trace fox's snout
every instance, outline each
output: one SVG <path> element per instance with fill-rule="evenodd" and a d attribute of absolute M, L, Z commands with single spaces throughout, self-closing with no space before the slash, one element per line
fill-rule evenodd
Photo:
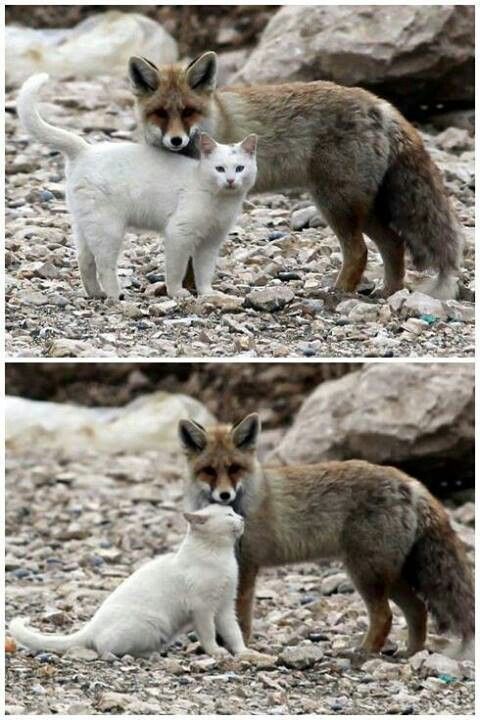
<path fill-rule="evenodd" d="M 162 139 L 163 144 L 170 150 L 175 151 L 181 150 L 187 146 L 190 140 L 190 135 L 185 132 L 174 134 L 168 132 L 163 134 Z"/>
<path fill-rule="evenodd" d="M 211 492 L 211 497 L 215 502 L 227 505 L 234 501 L 238 492 L 233 488 L 213 488 Z"/>

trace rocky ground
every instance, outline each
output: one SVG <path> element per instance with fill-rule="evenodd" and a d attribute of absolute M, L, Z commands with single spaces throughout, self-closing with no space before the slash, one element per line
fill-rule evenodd
<path fill-rule="evenodd" d="M 445 175 L 448 188 L 466 231 L 467 242 L 462 274 L 462 299 L 443 303 L 407 290 L 386 300 L 373 300 L 364 295 L 340 296 L 327 291 L 339 269 L 341 257 L 337 240 L 315 211 L 306 195 L 281 194 L 252 196 L 224 247 L 219 263 L 215 287 L 231 297 L 214 302 L 177 302 L 164 297 L 164 258 L 161 238 L 152 233 L 128 234 L 119 266 L 127 299 L 117 303 L 87 300 L 83 295 L 65 203 L 63 161 L 59 155 L 29 142 L 15 115 L 15 91 L 7 92 L 6 137 L 6 298 L 6 346 L 9 357 L 128 357 L 269 357 L 473 356 L 474 350 L 474 141 L 466 129 L 450 127 L 440 133 L 424 133 L 425 140 Z M 107 77 L 94 81 L 52 82 L 45 92 L 45 112 L 52 121 L 81 132 L 93 142 L 106 139 L 134 138 L 134 123 L 128 87 Z M 381 260 L 371 244 L 364 288 L 367 294 L 382 277 Z M 419 274 L 409 270 L 406 283 L 410 289 L 420 280 Z"/>
<path fill-rule="evenodd" d="M 8 714 L 208 714 L 472 714 L 474 710 L 473 664 L 448 659 L 444 654 L 424 652 L 407 661 L 386 656 L 364 660 L 348 657 L 345 650 L 358 641 L 367 624 L 363 604 L 339 566 L 311 564 L 263 572 L 258 588 L 253 648 L 275 655 L 277 659 L 264 667 L 230 662 L 218 664 L 199 652 L 193 638 L 182 637 L 168 654 L 154 662 L 126 657 L 112 662 L 101 660 L 90 651 L 71 650 L 64 658 L 48 653 L 35 654 L 7 643 L 6 668 L 6 708 Z M 182 498 L 177 456 L 163 452 L 107 457 L 92 453 L 75 456 L 32 449 L 28 456 L 10 453 L 7 462 L 6 542 L 6 618 L 27 614 L 38 629 L 67 633 L 87 620 L 107 593 L 144 560 L 175 546 L 184 532 L 183 518 L 176 511 Z M 474 506 L 468 502 L 451 513 L 473 560 Z M 396 613 L 389 653 L 402 645 L 406 635 L 403 619 Z M 429 635 L 429 648 L 441 648 L 440 639 Z"/>

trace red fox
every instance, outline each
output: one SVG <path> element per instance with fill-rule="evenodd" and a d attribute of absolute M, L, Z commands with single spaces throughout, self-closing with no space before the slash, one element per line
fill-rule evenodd
<path fill-rule="evenodd" d="M 405 246 L 410 250 L 416 269 L 436 269 L 438 277 L 423 288 L 440 299 L 455 296 L 462 245 L 462 233 L 446 192 L 440 173 L 427 151 L 418 132 L 391 104 L 360 88 L 344 87 L 325 81 L 216 89 L 217 59 L 215 52 L 205 52 L 187 67 L 180 65 L 158 67 L 144 58 L 132 57 L 129 63 L 129 74 L 139 117 L 146 142 L 184 153 L 194 152 L 196 132 L 203 129 L 222 143 L 236 142 L 252 132 L 259 136 L 257 181 L 254 190 L 258 192 L 289 188 L 309 190 L 322 214 L 337 236 L 343 252 L 343 264 L 335 285 L 342 291 L 354 291 L 359 284 L 367 262 L 367 249 L 363 236 L 365 232 L 377 245 L 384 263 L 384 294 L 389 295 L 403 287 Z"/>
<path fill-rule="evenodd" d="M 380 652 L 390 631 L 392 619 L 389 598 L 404 612 L 408 627 L 407 655 L 415 654 L 425 646 L 428 608 L 442 632 L 451 631 L 462 638 L 461 652 L 471 654 L 474 644 L 474 585 L 463 545 L 451 527 L 445 510 L 420 482 L 392 467 L 385 467 L 358 460 L 326 462 L 310 466 L 262 467 L 255 456 L 260 426 L 259 416 L 252 413 L 235 426 L 219 425 L 206 429 L 192 421 L 180 421 L 179 437 L 187 459 L 188 471 L 185 484 L 185 502 L 189 510 L 197 510 L 213 502 L 228 504 L 245 518 L 245 529 L 239 550 L 240 575 L 237 608 L 240 624 L 246 641 L 250 638 L 255 580 L 260 567 L 316 561 L 322 558 L 341 560 L 368 609 L 369 627 L 362 645 L 363 652 Z"/>

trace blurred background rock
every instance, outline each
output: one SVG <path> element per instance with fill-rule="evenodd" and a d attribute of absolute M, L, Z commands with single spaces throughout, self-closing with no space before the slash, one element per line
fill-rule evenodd
<path fill-rule="evenodd" d="M 262 458 L 272 463 L 289 464 L 312 463 L 335 459 L 362 458 L 372 462 L 395 465 L 423 481 L 436 495 L 443 497 L 458 494 L 458 500 L 471 499 L 474 483 L 474 364 L 409 363 L 389 364 L 327 363 L 243 363 L 64 363 L 6 364 L 6 395 L 48 403 L 19 403 L 7 397 L 7 446 L 18 452 L 35 444 L 55 445 L 70 450 L 90 445 L 101 452 L 158 450 L 162 444 L 177 452 L 176 427 L 179 418 L 188 414 L 203 423 L 216 419 L 225 422 L 237 421 L 249 412 L 260 411 L 264 428 L 260 450 Z M 69 404 L 63 412 L 59 407 L 57 420 L 54 406 L 50 403 Z M 99 413 L 85 413 L 85 406 L 100 408 Z M 125 405 L 124 411 L 107 411 Z M 75 417 L 75 405 L 78 409 L 78 421 Z M 64 424 L 70 425 L 64 434 Z"/>
<path fill-rule="evenodd" d="M 9 35 L 13 26 L 55 30 L 72 28 L 90 18 L 102 19 L 132 13 L 158 23 L 175 42 L 179 58 L 191 58 L 207 49 L 220 53 L 220 85 L 230 81 L 244 83 L 329 80 L 342 84 L 363 86 L 394 102 L 409 118 L 432 119 L 441 127 L 456 125 L 473 132 L 475 44 L 474 39 L 474 7 L 455 5 L 434 6 L 416 5 L 392 6 L 264 6 L 260 5 L 110 6 L 8 5 L 6 9 L 7 37 L 7 79 L 18 78 L 19 71 L 8 63 L 13 42 L 22 44 L 16 34 Z M 132 30 L 133 51 L 144 55 L 147 45 L 138 31 Z M 62 43 L 69 43 L 69 34 L 53 36 L 60 53 Z M 92 31 L 88 23 L 76 32 Z M 140 47 L 135 49 L 135 36 Z"/>

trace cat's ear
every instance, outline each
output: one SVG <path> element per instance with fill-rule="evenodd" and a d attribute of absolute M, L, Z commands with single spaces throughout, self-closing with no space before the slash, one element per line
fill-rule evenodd
<path fill-rule="evenodd" d="M 207 522 L 208 518 L 206 515 L 202 515 L 195 513 L 184 512 L 183 515 L 192 528 L 193 527 L 204 525 Z"/>
<path fill-rule="evenodd" d="M 194 421 L 190 420 L 180 420 L 178 427 L 178 433 L 181 445 L 185 451 L 190 454 L 200 453 L 205 447 L 207 443 L 207 437 L 205 429 L 204 427 Z"/>
<path fill-rule="evenodd" d="M 250 134 L 241 142 L 240 146 L 244 152 L 254 157 L 256 151 L 257 143 L 257 134 Z"/>
<path fill-rule="evenodd" d="M 185 73 L 186 80 L 192 90 L 210 93 L 215 89 L 217 77 L 217 56 L 215 52 L 210 51 L 204 53 L 190 63 L 187 67 Z"/>
<path fill-rule="evenodd" d="M 158 86 L 158 69 L 152 62 L 142 57 L 133 56 L 129 59 L 128 68 L 128 72 L 132 90 L 135 95 L 144 95 L 154 92 Z"/>
<path fill-rule="evenodd" d="M 201 132 L 199 138 L 199 145 L 200 151 L 202 155 L 207 157 L 214 151 L 217 146 L 217 144 L 214 139 L 210 137 L 207 133 Z"/>
<path fill-rule="evenodd" d="M 233 427 L 231 433 L 234 444 L 237 448 L 244 450 L 252 450 L 256 448 L 257 442 L 261 427 L 260 416 L 256 413 L 252 413 L 244 418 L 243 420 Z"/>

